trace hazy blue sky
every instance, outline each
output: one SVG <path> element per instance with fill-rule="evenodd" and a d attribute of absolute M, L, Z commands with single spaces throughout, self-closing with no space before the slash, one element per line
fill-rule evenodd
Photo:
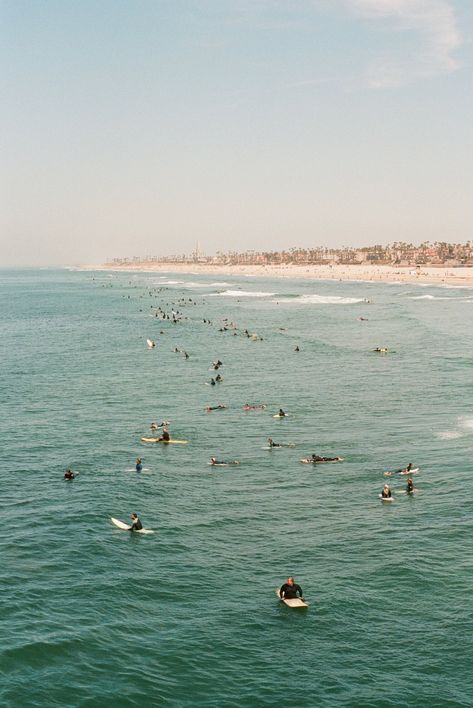
<path fill-rule="evenodd" d="M 192 250 L 198 238 L 205 252 L 315 245 L 342 245 L 431 240 L 465 241 L 473 237 L 473 89 L 472 72 L 473 0 L 0 0 L 0 35 L 2 143 L 1 160 L 0 265 L 89 263 L 124 255 L 181 253 Z"/>

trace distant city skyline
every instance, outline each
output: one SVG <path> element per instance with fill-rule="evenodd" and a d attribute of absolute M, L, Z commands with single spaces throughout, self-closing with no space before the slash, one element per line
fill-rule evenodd
<path fill-rule="evenodd" d="M 473 220 L 472 138 L 473 111 L 472 46 L 473 4 L 467 0 L 181 0 L 81 0 L 80 4 L 54 0 L 3 0 L 0 6 L 0 59 L 2 66 L 2 136 L 0 227 L 0 266 L 102 263 L 108 258 L 139 254 L 190 253 L 198 240 L 204 252 L 330 247 L 335 249 L 373 243 L 440 241 L 464 243 L 470 240 Z"/>

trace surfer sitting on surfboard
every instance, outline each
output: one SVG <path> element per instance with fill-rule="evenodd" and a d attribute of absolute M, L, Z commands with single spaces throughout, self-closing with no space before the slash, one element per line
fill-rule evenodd
<path fill-rule="evenodd" d="M 267 441 L 268 442 L 268 446 L 271 448 L 277 447 L 281 447 L 281 444 L 276 443 L 269 437 Z"/>
<path fill-rule="evenodd" d="M 279 597 L 282 599 L 292 599 L 297 598 L 299 592 L 299 596 L 303 601 L 303 594 L 301 586 L 295 582 L 292 576 L 288 578 L 286 583 L 282 585 L 279 591 Z"/>
<path fill-rule="evenodd" d="M 161 437 L 158 440 L 158 442 L 169 442 L 170 440 L 170 435 L 167 429 L 168 428 L 163 428 Z"/>
<path fill-rule="evenodd" d="M 409 478 L 407 481 L 406 493 L 410 494 L 414 492 L 414 484 L 412 478 Z"/>
<path fill-rule="evenodd" d="M 72 480 L 75 478 L 75 474 L 69 469 L 65 471 L 64 478 L 66 480 Z"/>
<path fill-rule="evenodd" d="M 130 531 L 138 531 L 143 529 L 142 523 L 141 522 L 136 513 L 132 513 L 131 516 L 132 524 L 130 528 Z"/>
<path fill-rule="evenodd" d="M 142 462 L 141 458 L 137 458 L 136 461 L 136 468 L 135 466 L 136 472 L 141 472 L 142 470 Z"/>
<path fill-rule="evenodd" d="M 381 497 L 385 499 L 393 497 L 392 496 L 391 490 L 388 484 L 385 484 L 381 493 Z"/>

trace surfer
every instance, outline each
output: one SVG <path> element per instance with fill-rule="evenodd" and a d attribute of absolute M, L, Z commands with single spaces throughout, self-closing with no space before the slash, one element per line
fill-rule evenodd
<path fill-rule="evenodd" d="M 282 585 L 279 591 L 279 597 L 282 599 L 292 599 L 297 598 L 299 592 L 299 597 L 304 600 L 301 586 L 295 582 L 292 576 L 287 579 L 287 582 Z"/>
<path fill-rule="evenodd" d="M 294 350 L 294 351 L 299 352 L 300 350 L 299 346 L 297 344 Z"/>
<path fill-rule="evenodd" d="M 68 468 L 64 474 L 64 479 L 67 480 L 72 480 L 75 478 L 75 474 L 69 469 Z"/>
<path fill-rule="evenodd" d="M 141 472 L 142 470 L 142 462 L 141 458 L 137 458 L 136 461 L 136 472 Z"/>
<path fill-rule="evenodd" d="M 156 430 L 160 428 L 164 428 L 166 426 L 170 424 L 170 422 L 168 421 L 163 421 L 159 424 L 155 423 L 156 422 L 151 423 L 150 428 L 152 430 Z"/>
<path fill-rule="evenodd" d="M 281 447 L 281 444 L 275 443 L 270 436 L 268 439 L 268 444 L 270 448 L 279 447 Z"/>
<path fill-rule="evenodd" d="M 378 347 L 373 350 L 375 352 L 382 353 L 386 353 L 388 352 L 388 348 L 384 347 Z"/>
<path fill-rule="evenodd" d="M 210 412 L 216 410 L 226 409 L 228 407 L 219 403 L 217 406 L 207 406 L 207 412 Z"/>
<path fill-rule="evenodd" d="M 414 484 L 412 478 L 410 478 L 407 480 L 406 493 L 409 494 L 410 494 L 414 492 Z"/>
<path fill-rule="evenodd" d="M 381 497 L 385 499 L 393 497 L 392 496 L 391 490 L 388 484 L 385 484 L 381 493 Z"/>
<path fill-rule="evenodd" d="M 216 380 L 215 382 L 214 378 L 211 378 L 210 383 L 210 385 L 215 386 L 216 384 Z"/>
<path fill-rule="evenodd" d="M 167 429 L 167 428 L 164 427 L 162 431 L 162 434 L 160 438 L 159 437 L 159 441 L 164 442 L 169 442 L 170 440 L 170 435 Z"/>
<path fill-rule="evenodd" d="M 220 374 L 218 374 L 215 379 L 216 382 L 221 382 L 223 379 Z"/>
<path fill-rule="evenodd" d="M 280 408 L 279 411 L 278 416 L 281 417 L 286 417 L 286 413 L 284 412 L 282 408 Z"/>
<path fill-rule="evenodd" d="M 237 465 L 241 463 L 237 460 L 229 461 L 220 461 L 215 458 L 216 457 L 212 457 L 211 456 L 209 465 L 222 465 L 226 466 L 231 465 Z"/>
<path fill-rule="evenodd" d="M 130 531 L 138 531 L 143 529 L 142 523 L 141 522 L 136 513 L 132 513 L 131 516 L 132 524 L 130 528 Z"/>
<path fill-rule="evenodd" d="M 338 461 L 342 458 L 338 457 L 327 457 L 319 456 L 315 454 L 312 454 L 311 458 L 311 462 L 315 464 L 315 463 L 324 462 L 331 462 Z"/>

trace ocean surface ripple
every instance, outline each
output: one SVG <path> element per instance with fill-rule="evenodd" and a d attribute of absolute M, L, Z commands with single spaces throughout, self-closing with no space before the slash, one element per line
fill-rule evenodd
<path fill-rule="evenodd" d="M 225 277 L 142 274 L 43 270 L 0 272 L 2 336 L 2 516 L 5 530 L 1 537 L 2 623 L 0 706 L 279 706 L 473 706 L 471 585 L 473 576 L 471 482 L 473 435 L 471 294 L 434 287 L 399 291 L 384 284 Z M 406 477 L 390 476 L 395 502 L 383 505 L 378 498 L 387 472 L 412 462 L 420 468 L 413 498 L 404 493 Z M 309 610 L 290 610 L 277 600 L 275 590 L 291 573 L 303 587 Z M 170 420 L 172 437 L 191 441 L 188 445 L 147 445 L 139 439 L 149 433 L 150 421 Z M 134 510 L 154 535 L 129 534 L 110 525 L 111 515 L 126 520 Z M 298 461 L 314 453 L 345 458 L 341 464 L 311 466 Z M 222 360 L 222 384 L 209 386 L 215 359 Z M 156 317 L 157 307 L 183 314 L 178 323 Z M 230 467 L 209 467 L 210 456 L 241 461 Z M 296 447 L 264 450 L 268 436 Z M 80 473 L 72 483 L 62 481 L 67 466 Z M 245 404 L 266 404 L 266 410 L 243 411 Z M 133 471 L 137 456 L 143 457 L 144 472 Z M 284 419 L 272 418 L 281 406 L 289 415 Z M 386 355 L 373 353 L 375 347 L 389 347 Z M 147 337 L 157 342 L 154 349 L 146 348 Z M 220 402 L 227 409 L 206 412 Z M 222 330 L 231 321 L 239 328 Z"/>

